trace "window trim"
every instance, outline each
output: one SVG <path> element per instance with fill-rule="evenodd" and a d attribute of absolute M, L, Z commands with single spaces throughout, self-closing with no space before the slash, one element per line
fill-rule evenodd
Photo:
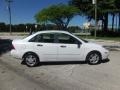
<path fill-rule="evenodd" d="M 38 34 L 30 39 L 28 42 L 32 42 L 39 43 L 55 43 L 55 38 L 56 40 L 55 35 L 55 33 L 47 32 L 49 33 L 42 33 Z M 32 39 L 38 36 L 38 35 L 42 35 L 43 34 L 53 34 L 54 35 L 54 39 L 53 42 L 38 42 L 37 40 L 33 41 L 29 41 Z"/>
<path fill-rule="evenodd" d="M 55 37 L 56 41 L 56 43 L 61 44 L 82 44 L 78 39 L 69 34 L 63 33 L 56 33 Z M 60 43 L 58 39 L 58 35 L 59 36 L 58 34 L 64 34 L 69 36 L 73 38 L 75 40 L 76 40 L 77 43 Z"/>

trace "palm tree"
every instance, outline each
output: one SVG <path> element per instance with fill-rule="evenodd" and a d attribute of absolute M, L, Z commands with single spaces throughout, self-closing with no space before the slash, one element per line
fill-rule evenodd
<path fill-rule="evenodd" d="M 76 6 L 77 7 L 82 11 L 82 15 L 86 16 L 89 21 L 93 19 L 95 19 L 95 14 L 93 13 L 95 13 L 94 9 L 95 11 L 94 6 L 92 3 L 92 0 L 86 0 L 82 1 L 84 0 L 70 0 L 69 4 L 72 5 Z M 102 26 L 104 26 L 104 30 L 108 30 L 105 28 L 107 28 L 108 24 L 108 13 L 104 13 L 106 12 L 102 11 L 106 9 L 102 6 L 103 4 L 103 2 L 102 1 L 98 1 L 97 7 L 98 5 L 97 12 L 97 21 L 102 20 L 102 21 L 104 25 Z M 86 1 L 87 2 L 83 2 L 85 1 Z"/>
<path fill-rule="evenodd" d="M 120 0 L 115 0 L 115 6 L 116 6 L 119 19 L 119 25 L 118 29 L 120 30 Z"/>
<path fill-rule="evenodd" d="M 114 29 L 114 24 L 116 13 L 116 11 L 115 0 L 109 0 L 108 4 L 109 2 L 109 7 L 107 11 L 109 11 L 109 14 L 113 15 L 112 16 L 112 32 Z"/>
<path fill-rule="evenodd" d="M 114 25 L 115 17 L 115 13 L 112 13 L 112 32 L 114 29 Z"/>
<path fill-rule="evenodd" d="M 104 28 L 103 28 L 105 31 L 108 30 L 108 17 L 110 13 L 112 16 L 112 29 L 114 29 L 114 21 L 116 10 L 116 6 L 115 8 L 114 1 L 116 0 L 102 0 L 104 1 L 99 1 L 99 5 L 97 6 L 101 9 L 99 9 L 103 14 L 103 16 Z"/>
<path fill-rule="evenodd" d="M 98 0 L 97 7 L 98 5 L 97 12 L 98 10 L 97 16 L 98 14 L 97 18 L 98 22 L 100 20 L 102 20 L 103 24 L 102 26 L 104 27 L 102 27 L 104 31 L 107 31 L 108 29 L 108 17 L 110 13 L 112 16 L 112 29 L 114 29 L 114 20 L 116 13 L 116 8 L 115 1 L 116 1 L 117 6 L 120 10 L 120 6 L 118 5 L 120 5 L 120 1 L 119 0 L 101 0 L 103 1 L 99 0 Z M 94 6 L 92 4 L 92 0 L 70 0 L 70 5 L 73 5 L 77 7 L 82 11 L 83 15 L 87 16 L 88 20 L 94 19 L 95 18 L 94 15 L 95 10 L 94 12 Z M 120 26 L 120 12 L 119 14 L 119 28 Z M 87 1 L 88 2 L 83 2 L 83 1 Z"/>

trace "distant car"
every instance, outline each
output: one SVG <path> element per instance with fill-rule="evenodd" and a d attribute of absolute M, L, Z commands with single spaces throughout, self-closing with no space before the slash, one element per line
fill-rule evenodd
<path fill-rule="evenodd" d="M 0 39 L 0 55 L 5 52 L 10 51 L 12 47 L 12 40 L 8 39 Z"/>
<path fill-rule="evenodd" d="M 17 58 L 19 58 L 23 60 L 27 66 L 28 66 L 32 67 L 37 65 L 41 62 L 50 61 L 86 61 L 89 63 L 87 64 L 92 64 L 92 65 L 100 63 L 100 61 L 108 58 L 109 52 L 109 51 L 105 49 L 105 48 L 100 45 L 88 42 L 89 41 L 83 40 L 75 36 L 70 33 L 65 31 L 52 30 L 50 31 L 41 31 L 29 36 L 26 38 L 22 40 L 13 40 L 12 44 L 13 46 L 13 48 L 11 52 L 11 55 Z"/>

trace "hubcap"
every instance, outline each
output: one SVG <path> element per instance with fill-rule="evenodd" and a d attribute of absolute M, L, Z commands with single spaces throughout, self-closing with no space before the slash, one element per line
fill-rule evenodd
<path fill-rule="evenodd" d="M 36 57 L 32 55 L 28 55 L 26 58 L 26 64 L 30 66 L 34 66 L 36 63 Z"/>
<path fill-rule="evenodd" d="M 91 54 L 89 58 L 90 63 L 94 64 L 98 63 L 98 62 L 100 59 L 99 55 L 97 54 Z"/>

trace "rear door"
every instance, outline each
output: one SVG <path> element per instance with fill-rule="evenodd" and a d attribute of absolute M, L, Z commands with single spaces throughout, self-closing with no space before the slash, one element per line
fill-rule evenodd
<path fill-rule="evenodd" d="M 38 35 L 31 39 L 30 42 L 32 46 L 31 48 L 35 49 L 33 51 L 37 52 L 37 53 L 39 56 L 41 61 L 56 61 L 57 55 L 57 45 L 55 43 L 55 36 L 54 38 L 55 34 L 53 33 L 42 33 Z"/>

